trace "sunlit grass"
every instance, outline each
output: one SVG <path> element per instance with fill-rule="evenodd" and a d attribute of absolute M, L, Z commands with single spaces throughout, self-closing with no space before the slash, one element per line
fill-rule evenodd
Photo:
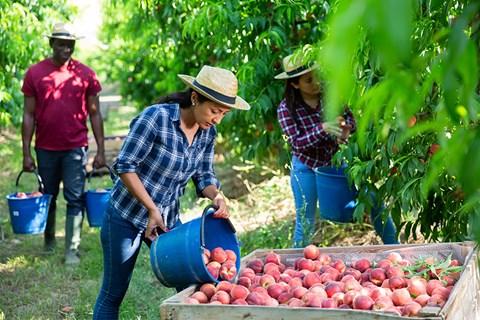
<path fill-rule="evenodd" d="M 90 319 L 102 280 L 103 268 L 103 260 L 98 228 L 89 227 L 86 218 L 83 225 L 81 252 L 82 261 L 79 267 L 66 267 L 63 262 L 64 246 L 65 200 L 60 192 L 57 207 L 57 242 L 55 255 L 42 255 L 43 243 L 43 235 L 18 235 L 13 233 L 10 221 L 6 195 L 16 191 L 15 181 L 22 168 L 22 158 L 20 130 L 13 130 L 0 134 L 3 138 L 0 144 L 0 164 L 2 168 L 0 175 L 0 193 L 3 200 L 0 201 L 0 226 L 6 238 L 0 244 L 0 319 Z M 162 287 L 151 270 L 148 247 L 142 246 L 131 284 L 121 308 L 120 317 L 124 319 L 153 319 L 159 317 L 159 306 L 162 301 L 175 293 L 173 289 Z M 120 108 L 121 112 L 109 112 L 109 118 L 105 123 L 105 135 L 125 135 L 128 131 L 128 125 L 136 111 L 131 108 Z M 37 188 L 38 183 L 35 175 L 31 173 L 23 173 L 19 182 L 18 190 L 29 192 Z M 106 176 L 92 176 L 88 186 L 92 189 L 112 187 L 112 180 Z"/>

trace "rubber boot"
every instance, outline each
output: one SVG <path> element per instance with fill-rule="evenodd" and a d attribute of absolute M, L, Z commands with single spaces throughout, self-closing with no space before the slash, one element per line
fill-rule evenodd
<path fill-rule="evenodd" d="M 48 213 L 46 225 L 44 233 L 44 249 L 43 253 L 46 254 L 53 254 L 55 251 L 56 241 L 55 234 L 56 211 L 51 209 Z"/>
<path fill-rule="evenodd" d="M 80 264 L 79 247 L 81 240 L 82 225 L 83 221 L 83 216 L 78 216 L 66 215 L 65 242 L 65 264 L 69 265 Z"/>

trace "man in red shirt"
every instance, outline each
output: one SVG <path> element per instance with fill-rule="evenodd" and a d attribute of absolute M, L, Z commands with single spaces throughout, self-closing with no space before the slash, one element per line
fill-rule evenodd
<path fill-rule="evenodd" d="M 95 72 L 87 66 L 72 58 L 77 37 L 73 32 L 70 26 L 59 22 L 53 26 L 52 35 L 48 35 L 53 55 L 30 67 L 25 75 L 22 91 L 24 95 L 24 109 L 22 129 L 23 159 L 23 170 L 30 172 L 37 166 L 31 152 L 31 142 L 35 132 L 35 150 L 38 166 L 38 172 L 44 183 L 45 193 L 52 195 L 44 237 L 46 253 L 55 251 L 55 234 L 56 200 L 59 193 L 60 184 L 62 180 L 64 197 L 67 202 L 65 234 L 65 264 L 78 264 L 80 260 L 78 251 L 80 243 L 84 212 L 84 203 L 83 196 L 86 174 L 88 139 L 87 117 L 89 117 L 98 149 L 92 166 L 99 168 L 106 165 L 104 150 L 104 132 L 99 103 L 99 93 L 102 89 Z"/>

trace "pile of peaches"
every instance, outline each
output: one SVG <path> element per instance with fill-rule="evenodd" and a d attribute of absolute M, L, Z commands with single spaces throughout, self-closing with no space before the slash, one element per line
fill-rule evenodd
<path fill-rule="evenodd" d="M 448 299 L 455 284 L 460 277 L 460 273 L 463 269 L 461 262 L 450 257 L 440 260 L 430 257 L 413 261 L 404 259 L 399 252 L 389 252 L 383 259 L 376 262 L 363 258 L 348 262 L 338 259 L 332 259 L 327 253 L 321 253 L 317 246 L 309 245 L 303 249 L 303 256 L 295 259 L 292 266 L 287 266 L 283 263 L 280 255 L 272 251 L 262 259 L 254 259 L 247 262 L 239 272 L 235 283 L 227 281 L 228 277 L 215 284 L 211 283 L 202 284 L 188 299 L 187 304 L 216 304 L 329 308 L 367 310 L 389 312 L 401 316 L 417 316 L 422 307 L 427 306 L 443 307 Z M 212 250 L 211 259 L 217 254 Z"/>
<path fill-rule="evenodd" d="M 205 247 L 202 255 L 206 268 L 212 278 L 219 280 L 230 281 L 234 279 L 237 274 L 236 262 L 237 258 L 236 253 L 232 250 L 228 249 L 224 249 L 220 247 L 216 247 L 211 251 Z"/>

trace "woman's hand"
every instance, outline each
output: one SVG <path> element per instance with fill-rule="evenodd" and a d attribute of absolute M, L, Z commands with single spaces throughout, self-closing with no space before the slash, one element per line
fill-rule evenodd
<path fill-rule="evenodd" d="M 350 134 L 350 128 L 346 123 L 345 119 L 343 117 L 339 116 L 340 117 L 337 117 L 335 121 L 327 122 L 322 123 L 323 130 L 328 134 L 332 135 L 337 138 L 337 143 L 342 144 L 346 144 L 348 141 Z"/>
<path fill-rule="evenodd" d="M 225 197 L 223 195 L 217 188 L 215 185 L 209 185 L 202 190 L 202 195 L 203 195 L 211 200 L 214 205 L 218 206 L 218 207 L 217 211 L 213 214 L 213 217 L 218 218 L 225 218 L 223 219 L 229 218 L 229 216 Z"/>
<path fill-rule="evenodd" d="M 217 205 L 218 207 L 217 211 L 213 214 L 213 217 L 226 219 L 229 218 L 228 210 L 226 202 L 222 194 L 220 193 L 212 200 L 213 204 Z"/>
<path fill-rule="evenodd" d="M 135 172 L 119 173 L 119 177 L 130 192 L 147 208 L 149 215 L 148 217 L 147 228 L 145 232 L 145 237 L 152 241 L 159 236 L 159 228 L 165 232 L 169 232 L 164 223 L 163 218 L 155 204 L 146 190 L 143 184 L 140 180 L 138 176 Z"/>
<path fill-rule="evenodd" d="M 348 126 L 344 126 L 342 129 L 342 133 L 340 137 L 337 138 L 337 143 L 341 144 L 345 144 L 348 143 L 348 140 L 350 136 L 350 127 Z"/>
<path fill-rule="evenodd" d="M 342 128 L 337 121 L 333 121 L 331 122 L 326 122 L 322 123 L 323 130 L 328 134 L 332 135 L 338 138 L 340 138 L 342 134 Z"/>
<path fill-rule="evenodd" d="M 152 241 L 156 239 L 159 235 L 158 228 L 159 228 L 165 232 L 169 231 L 166 227 L 164 223 L 163 218 L 158 210 L 152 210 L 154 211 L 149 211 L 149 216 L 147 224 L 147 228 L 145 232 L 145 237 Z"/>
<path fill-rule="evenodd" d="M 351 127 L 350 126 L 346 124 L 346 121 L 344 117 L 340 116 L 336 118 L 336 120 L 338 124 L 341 128 L 342 129 L 341 136 L 339 137 L 337 137 L 337 143 L 341 144 L 345 144 L 348 143 L 348 140 L 350 136 Z"/>

